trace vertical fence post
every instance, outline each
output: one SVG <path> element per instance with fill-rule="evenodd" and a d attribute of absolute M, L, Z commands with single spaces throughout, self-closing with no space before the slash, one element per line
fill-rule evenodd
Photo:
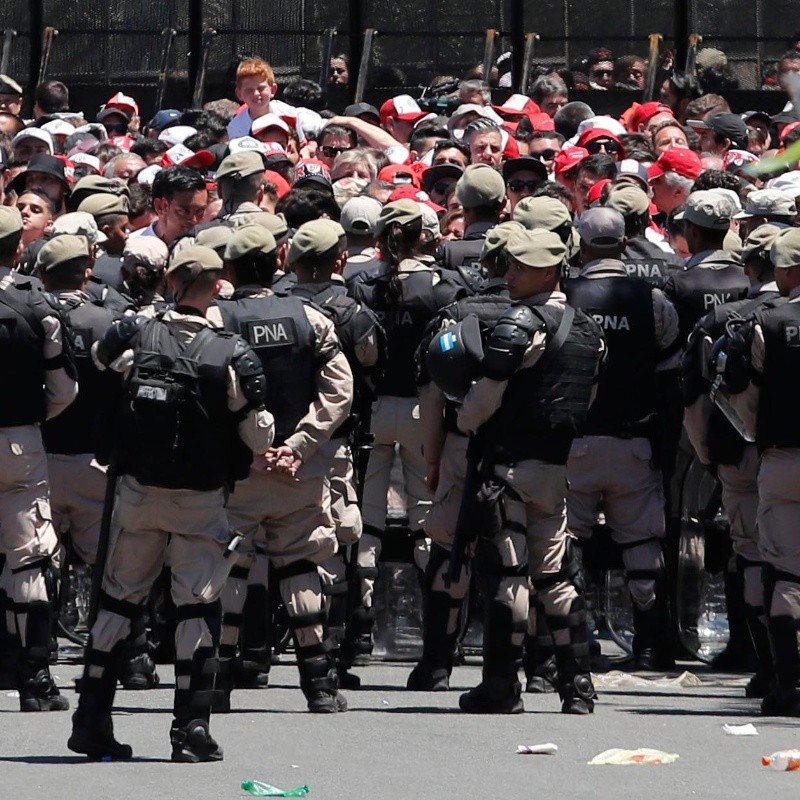
<path fill-rule="evenodd" d="M 44 24 L 44 0 L 30 0 L 29 11 L 29 61 L 27 95 L 31 117 L 33 113 L 33 95 L 37 82 L 42 56 L 42 43 Z"/>
<path fill-rule="evenodd" d="M 192 89 L 195 85 L 201 66 L 203 47 L 204 19 L 203 0 L 189 0 L 188 7 L 188 68 L 189 76 L 186 101 L 187 107 L 190 102 Z"/>
<path fill-rule="evenodd" d="M 512 55 L 512 86 L 517 88 L 521 85 L 524 68 L 525 48 L 525 0 L 511 0 L 510 26 Z"/>
<path fill-rule="evenodd" d="M 362 54 L 364 25 L 363 16 L 363 0 L 348 0 L 349 58 L 349 84 L 352 93 L 358 83 L 359 72 Z"/>
<path fill-rule="evenodd" d="M 692 26 L 692 0 L 674 0 L 673 12 L 674 24 L 674 61 L 676 69 L 682 70 L 686 60 L 688 45 L 688 39 Z"/>

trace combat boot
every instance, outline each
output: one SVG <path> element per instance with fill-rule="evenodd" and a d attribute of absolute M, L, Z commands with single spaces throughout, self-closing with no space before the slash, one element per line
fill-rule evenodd
<path fill-rule="evenodd" d="M 28 712 L 68 710 L 69 706 L 67 699 L 61 696 L 51 676 L 48 663 L 50 654 L 48 644 L 51 616 L 51 607 L 47 601 L 34 601 L 27 604 L 18 613 L 18 622 L 23 613 L 25 616 L 27 648 L 24 647 L 18 675 L 18 687 L 21 711 Z"/>
<path fill-rule="evenodd" d="M 423 619 L 423 650 L 421 658 L 408 677 L 407 688 L 413 691 L 449 691 L 449 678 L 452 671 L 452 659 L 458 631 L 448 633 L 452 612 L 458 610 L 462 601 L 455 601 L 445 592 L 426 591 Z"/>
<path fill-rule="evenodd" d="M 744 600 L 743 577 L 739 572 L 732 572 L 725 571 L 724 578 L 725 599 L 729 629 L 729 638 L 724 650 L 714 657 L 710 664 L 712 668 L 719 671 L 738 672 L 742 671 L 747 672 L 757 669 L 757 658 L 746 620 L 746 608 Z"/>
<path fill-rule="evenodd" d="M 171 761 L 181 763 L 193 763 L 222 761 L 224 756 L 222 749 L 210 733 L 208 721 L 202 719 L 195 719 L 181 726 L 173 725 L 170 731 L 170 739 L 172 747 Z"/>
<path fill-rule="evenodd" d="M 313 713 L 334 713 L 347 711 L 347 703 L 345 698 L 338 690 L 338 677 L 329 650 L 329 645 L 325 641 L 321 645 L 309 647 L 297 647 L 298 668 L 300 673 L 300 682 L 301 688 L 307 700 L 308 710 Z"/>
<path fill-rule="evenodd" d="M 503 674 L 492 674 L 484 669 L 482 681 L 478 686 L 462 694 L 459 699 L 459 707 L 463 712 L 475 714 L 519 714 L 524 712 L 524 705 L 521 695 L 522 687 L 517 678 L 516 670 L 507 672 Z"/>
<path fill-rule="evenodd" d="M 666 593 L 658 591 L 654 604 L 648 610 L 642 610 L 632 601 L 634 624 L 634 635 L 632 645 L 635 670 L 662 672 L 675 670 L 675 661 L 672 655 L 668 633 L 670 629 Z"/>
<path fill-rule="evenodd" d="M 119 647 L 110 654 L 101 653 L 92 649 L 91 640 L 85 656 L 86 663 L 83 676 L 79 681 L 80 692 L 78 706 L 72 718 L 72 732 L 67 744 L 68 748 L 74 752 L 85 755 L 94 760 L 110 759 L 117 760 L 126 760 L 132 758 L 132 749 L 129 745 L 120 743 L 114 738 L 112 716 L 111 716 L 117 681 L 116 667 L 118 662 Z M 93 666 L 98 669 L 102 669 L 102 675 L 98 677 L 90 677 L 90 671 Z"/>
<path fill-rule="evenodd" d="M 517 676 L 518 666 L 522 656 L 522 645 L 513 645 L 513 639 L 519 626 L 514 623 L 511 607 L 496 601 L 490 601 L 487 608 L 484 631 L 482 681 L 478 686 L 461 695 L 459 699 L 459 708 L 468 713 L 493 714 L 516 714 L 524 712 L 524 706 L 521 696 L 521 686 Z"/>
<path fill-rule="evenodd" d="M 527 633 L 524 642 L 523 668 L 526 676 L 526 693 L 551 693 L 556 691 L 557 669 L 554 654 L 554 646 L 552 636 L 546 622 L 546 615 L 541 607 L 533 598 L 530 613 L 535 613 L 535 634 Z"/>
<path fill-rule="evenodd" d="M 246 601 L 243 608 L 239 644 L 241 657 L 234 662 L 234 686 L 243 689 L 263 689 L 268 687 L 271 663 L 272 611 L 268 590 L 264 585 L 252 584 L 247 587 Z"/>
<path fill-rule="evenodd" d="M 235 660 L 233 666 L 234 684 L 236 688 L 245 689 L 267 689 L 269 684 L 269 675 L 271 666 L 269 648 L 251 649 L 242 651 L 239 658 Z"/>
<path fill-rule="evenodd" d="M 119 672 L 119 681 L 122 687 L 127 690 L 145 690 L 156 688 L 160 682 L 155 663 L 145 643 L 144 645 L 128 644 L 122 654 Z"/>
<path fill-rule="evenodd" d="M 751 606 L 746 606 L 745 611 L 747 615 L 747 623 L 757 657 L 757 669 L 745 688 L 745 696 L 749 698 L 765 698 L 775 686 L 776 681 L 768 630 L 765 625 L 760 614 L 764 609 L 756 609 Z"/>
<path fill-rule="evenodd" d="M 768 622 L 769 632 L 772 643 L 777 680 L 777 686 L 765 696 L 761 705 L 761 714 L 768 716 L 800 717 L 800 651 L 798 651 L 798 621 L 787 615 L 770 618 Z"/>
<path fill-rule="evenodd" d="M 577 595 L 571 602 L 568 614 L 547 614 L 546 620 L 556 643 L 562 637 L 561 632 L 568 632 L 569 644 L 554 644 L 554 655 L 557 673 L 557 689 L 562 702 L 561 711 L 566 714 L 583 715 L 593 713 L 596 695 L 590 673 L 590 651 L 587 634 L 585 601 L 583 595 Z"/>

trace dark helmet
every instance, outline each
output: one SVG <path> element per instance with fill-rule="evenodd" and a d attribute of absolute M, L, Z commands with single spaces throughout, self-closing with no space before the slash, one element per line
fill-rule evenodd
<path fill-rule="evenodd" d="M 449 399 L 461 401 L 472 384 L 482 374 L 483 348 L 480 323 L 477 315 L 471 314 L 462 320 L 437 334 L 428 347 L 426 359 L 427 369 L 433 381 Z"/>

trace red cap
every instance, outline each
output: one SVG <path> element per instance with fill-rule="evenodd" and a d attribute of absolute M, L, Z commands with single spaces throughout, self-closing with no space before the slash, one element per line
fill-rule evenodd
<path fill-rule="evenodd" d="M 301 159 L 295 167 L 295 183 L 303 179 L 308 178 L 323 179 L 330 183 L 331 179 L 331 174 L 329 168 L 321 161 L 317 159 Z"/>
<path fill-rule="evenodd" d="M 260 152 L 265 159 L 273 157 L 281 157 L 274 160 L 289 160 L 286 150 L 278 142 L 263 142 L 261 145 Z"/>
<path fill-rule="evenodd" d="M 786 138 L 788 134 L 800 127 L 800 121 L 796 122 L 793 122 L 787 125 L 781 130 L 780 137 L 780 144 L 784 146 Z"/>
<path fill-rule="evenodd" d="M 126 134 L 127 135 L 120 135 L 111 137 L 109 141 L 111 144 L 127 152 L 129 152 L 135 141 L 132 137 Z"/>
<path fill-rule="evenodd" d="M 410 185 L 404 185 L 398 187 L 390 194 L 387 202 L 392 202 L 403 199 L 410 199 L 428 206 L 438 214 L 444 211 L 445 209 L 432 201 L 427 193 Z"/>
<path fill-rule="evenodd" d="M 520 157 L 519 147 L 516 139 L 509 135 L 502 153 L 504 159 L 508 160 Z"/>
<path fill-rule="evenodd" d="M 405 183 L 402 179 L 398 179 L 398 176 L 408 176 L 411 185 L 417 189 L 421 189 L 419 174 L 410 165 L 402 164 L 392 164 L 381 169 L 377 176 L 379 181 L 383 181 L 389 183 L 402 185 Z"/>
<path fill-rule="evenodd" d="M 554 170 L 557 175 L 561 175 L 566 173 L 578 166 L 582 160 L 589 156 L 588 151 L 581 147 L 567 147 L 558 152 L 554 157 Z"/>
<path fill-rule="evenodd" d="M 215 163 L 216 159 L 214 155 L 211 151 L 205 149 L 194 152 L 182 144 L 176 144 L 164 153 L 159 164 L 163 167 L 175 165 L 204 169 L 209 167 Z"/>
<path fill-rule="evenodd" d="M 67 157 L 63 155 L 54 156 L 64 164 L 65 179 L 71 187 L 74 183 L 74 174 L 75 164 Z"/>
<path fill-rule="evenodd" d="M 654 164 L 648 169 L 648 179 L 652 180 L 670 172 L 674 172 L 686 178 L 695 179 L 700 175 L 703 170 L 701 160 L 698 154 L 688 148 L 674 147 L 664 152 Z"/>
<path fill-rule="evenodd" d="M 612 182 L 610 179 L 601 179 L 592 186 L 587 195 L 587 201 L 590 206 L 598 202 L 601 198 L 603 189 Z"/>
<path fill-rule="evenodd" d="M 509 117 L 517 120 L 521 117 L 526 116 L 530 118 L 532 114 L 540 113 L 541 109 L 534 101 L 525 95 L 521 94 L 513 94 L 501 105 L 493 105 L 492 107 L 501 117 L 505 118 Z"/>
<path fill-rule="evenodd" d="M 555 128 L 553 120 L 547 113 L 539 112 L 541 113 L 536 113 L 529 116 L 530 121 L 535 132 L 546 131 L 554 131 Z"/>
<path fill-rule="evenodd" d="M 380 121 L 382 125 L 390 118 L 411 122 L 415 122 L 428 115 L 426 112 L 422 111 L 416 101 L 409 95 L 400 95 L 389 99 L 383 103 L 379 111 Z"/>
<path fill-rule="evenodd" d="M 578 147 L 586 148 L 587 143 L 600 139 L 609 139 L 614 142 L 619 146 L 619 160 L 625 159 L 625 149 L 621 141 L 618 136 L 611 132 L 602 128 L 592 128 L 583 132 L 576 143 Z"/>
<path fill-rule="evenodd" d="M 104 109 L 111 108 L 122 110 L 131 115 L 139 115 L 139 107 L 133 97 L 126 95 L 119 90 L 107 101 L 103 107 Z"/>
<path fill-rule="evenodd" d="M 264 179 L 276 186 L 278 197 L 281 198 L 285 196 L 291 189 L 290 185 L 283 176 L 278 173 L 271 170 L 265 170 L 264 175 Z"/>
<path fill-rule="evenodd" d="M 671 109 L 667 106 L 657 101 L 651 101 L 638 106 L 630 117 L 630 127 L 633 132 L 638 131 L 639 126 L 645 124 L 654 116 L 659 113 L 672 113 Z"/>

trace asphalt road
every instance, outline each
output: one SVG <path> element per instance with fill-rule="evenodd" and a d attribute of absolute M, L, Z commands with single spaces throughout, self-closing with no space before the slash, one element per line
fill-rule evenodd
<path fill-rule="evenodd" d="M 269 690 L 235 692 L 232 713 L 212 718 L 212 731 L 225 750 L 225 761 L 217 764 L 173 765 L 168 761 L 172 671 L 161 666 L 162 687 L 150 692 L 118 692 L 115 725 L 118 738 L 133 745 L 134 760 L 127 763 L 90 763 L 66 750 L 70 713 L 20 714 L 13 692 L 0 693 L 0 796 L 5 800 L 36 798 L 107 798 L 111 800 L 195 800 L 245 797 L 240 782 L 251 778 L 286 788 L 306 783 L 318 800 L 485 800 L 489 798 L 799 798 L 800 773 L 777 773 L 760 766 L 760 756 L 781 748 L 800 747 L 800 728 L 796 721 L 759 718 L 756 701 L 743 699 L 744 677 L 712 675 L 696 664 L 682 665 L 694 675 L 663 685 L 616 671 L 597 677 L 601 699 L 592 717 L 561 716 L 556 695 L 526 696 L 524 716 L 466 716 L 457 709 L 458 692 L 478 682 L 477 666 L 457 667 L 449 694 L 412 693 L 403 688 L 410 665 L 384 662 L 359 669 L 367 689 L 348 693 L 349 713 L 329 716 L 308 714 L 297 684 L 297 669 L 290 663 L 274 666 Z M 590 758 L 611 747 L 651 747 L 680 755 L 675 764 L 656 766 L 588 766 Z M 60 685 L 74 704 L 72 684 L 80 666 L 61 663 L 53 669 Z M 517 744 L 557 743 L 558 753 L 552 756 L 516 755 Z M 723 734 L 722 724 L 756 723 L 758 737 L 736 737 Z"/>

